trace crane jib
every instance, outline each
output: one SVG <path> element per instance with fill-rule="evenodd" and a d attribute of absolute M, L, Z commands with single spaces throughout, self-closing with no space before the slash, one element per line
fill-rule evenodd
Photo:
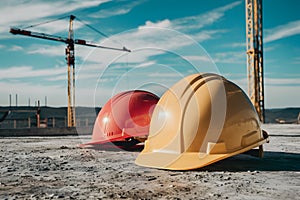
<path fill-rule="evenodd" d="M 75 44 L 87 46 L 99 48 L 114 50 L 120 51 L 124 51 L 131 52 L 130 50 L 125 47 L 121 48 L 108 47 L 99 45 L 98 44 L 94 44 L 85 40 L 81 39 L 77 39 L 73 40 L 74 39 L 64 38 L 59 36 L 51 35 L 43 33 L 34 32 L 17 28 L 11 28 L 10 31 L 11 34 L 18 35 L 16 34 L 27 36 L 43 39 L 53 40 L 54 41 L 63 42 L 67 44 L 73 45 Z"/>

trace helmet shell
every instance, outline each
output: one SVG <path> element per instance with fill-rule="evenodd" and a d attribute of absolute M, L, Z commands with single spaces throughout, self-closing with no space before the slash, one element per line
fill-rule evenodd
<path fill-rule="evenodd" d="M 185 170 L 199 168 L 240 153 L 244 152 L 261 145 L 267 141 L 267 134 L 264 135 L 260 127 L 260 122 L 257 113 L 247 95 L 235 84 L 216 74 L 204 73 L 206 74 L 196 74 L 186 77 L 177 83 L 167 91 L 163 95 L 156 106 L 152 116 L 148 138 L 145 142 L 144 150 L 140 153 L 136 160 L 136 164 L 149 167 L 176 170 Z"/>
<path fill-rule="evenodd" d="M 140 90 L 133 90 L 120 93 L 114 96 L 103 106 L 98 115 L 94 124 L 93 132 L 92 137 L 92 141 L 85 145 L 100 144 L 108 142 L 119 141 L 129 138 L 148 135 L 151 116 L 155 106 L 159 99 L 157 96 L 149 92 Z"/>

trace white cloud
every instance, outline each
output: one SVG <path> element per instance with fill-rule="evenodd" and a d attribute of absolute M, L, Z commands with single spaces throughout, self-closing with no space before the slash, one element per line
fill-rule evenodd
<path fill-rule="evenodd" d="M 289 86 L 293 87 L 294 86 L 300 86 L 300 79 L 298 78 L 273 78 L 265 77 L 264 80 L 265 86 Z M 242 85 L 247 85 L 248 81 L 247 77 L 246 79 L 246 74 L 225 74 L 224 76 L 228 77 L 231 79 L 236 81 Z"/>
<path fill-rule="evenodd" d="M 183 58 L 189 61 L 199 61 L 210 62 L 211 61 L 210 57 L 206 56 L 199 56 L 194 55 L 190 56 L 183 56 Z"/>
<path fill-rule="evenodd" d="M 145 24 L 145 25 L 139 27 L 139 29 L 150 28 L 172 28 L 172 24 L 170 20 L 166 19 L 165 20 L 159 21 L 155 23 L 150 21 L 146 21 Z"/>
<path fill-rule="evenodd" d="M 221 33 L 224 33 L 228 31 L 224 30 L 204 30 L 206 31 L 202 31 L 198 33 L 191 35 L 193 39 L 194 39 L 198 42 L 202 42 L 206 40 L 213 39 L 213 37 Z"/>
<path fill-rule="evenodd" d="M 187 33 L 195 31 L 199 34 L 200 29 L 206 26 L 210 25 L 214 23 L 220 19 L 225 15 L 225 12 L 241 4 L 241 1 L 237 1 L 219 8 L 214 9 L 206 13 L 198 15 L 180 18 L 172 20 L 166 19 L 156 22 L 146 21 L 145 25 L 139 27 L 140 29 L 149 28 L 168 28 Z M 210 33 L 214 33 L 214 31 L 213 31 Z M 207 31 L 208 34 L 210 31 Z"/>
<path fill-rule="evenodd" d="M 102 64 L 106 67 L 112 62 L 131 63 L 136 63 L 147 62 L 150 57 L 166 53 L 168 51 L 173 51 L 183 46 L 190 45 L 190 44 L 197 45 L 195 42 L 188 37 L 184 35 L 174 31 L 166 29 L 152 28 L 139 28 L 110 37 L 112 38 L 101 42 L 100 44 L 103 46 L 114 47 L 120 47 L 120 45 L 113 42 L 114 39 L 120 41 L 133 52 L 130 53 L 118 51 L 104 50 L 95 48 L 81 47 L 76 47 L 76 56 L 80 56 L 82 60 L 85 60 L 89 62 L 94 62 Z M 117 58 L 121 55 L 127 55 L 118 59 Z"/>
<path fill-rule="evenodd" d="M 171 29 L 152 27 L 147 27 L 143 26 L 138 28 L 138 30 L 134 30 L 127 32 L 121 34 L 117 36 L 129 49 L 152 49 L 153 55 L 161 54 L 166 51 L 173 51 L 180 48 L 191 45 L 199 46 L 199 44 L 191 37 L 182 33 L 175 31 Z M 202 34 L 201 33 L 195 37 L 204 40 L 210 37 L 206 36 L 202 36 L 206 33 Z"/>
<path fill-rule="evenodd" d="M 265 91 L 265 107 L 268 108 L 272 108 L 293 107 L 298 107 L 300 106 L 299 102 L 300 96 L 299 90 L 300 92 L 300 79 L 298 78 L 266 78 L 264 79 L 265 85 L 264 89 Z M 228 78 L 243 89 L 246 94 L 248 93 L 248 79 L 246 78 L 246 74 L 241 74 L 237 76 L 233 74 L 226 74 L 228 75 L 223 75 L 227 78 Z"/>
<path fill-rule="evenodd" d="M 280 85 L 282 86 L 276 85 L 266 85 L 265 88 L 265 106 L 268 108 L 273 108 L 292 107 L 300 107 L 299 98 L 300 100 L 300 92 L 299 94 L 300 89 L 300 85 L 291 86 L 289 85 Z M 279 81 L 283 81 L 280 79 L 276 80 Z"/>
<path fill-rule="evenodd" d="M 96 6 L 102 3 L 107 2 L 106 0 L 98 0 L 84 1 L 80 0 L 66 1 L 41 1 L 37 0 L 29 1 L 24 0 L 21 2 L 17 0 L 7 1 L 1 2 L 0 13 L 0 18 L 2 19 L 0 25 L 0 33 L 8 32 L 9 27 L 14 26 L 22 26 L 31 25 L 36 23 L 40 23 L 41 21 L 45 21 L 50 18 L 52 19 L 56 16 L 75 11 L 75 10 L 80 9 Z M 56 26 L 48 25 L 48 30 L 51 29 L 54 31 L 64 30 L 66 27 L 65 23 L 64 25 L 61 24 Z"/>
<path fill-rule="evenodd" d="M 300 57 L 295 57 L 292 62 L 292 64 L 300 64 Z"/>
<path fill-rule="evenodd" d="M 156 72 L 152 73 L 148 75 L 149 77 L 162 78 L 177 78 L 179 75 L 176 73 L 154 73 Z"/>
<path fill-rule="evenodd" d="M 45 78 L 45 80 L 50 81 L 65 81 L 67 79 L 67 75 L 65 72 L 65 75 L 60 75 L 47 78 Z"/>
<path fill-rule="evenodd" d="M 65 51 L 66 45 L 48 45 L 38 44 L 34 44 L 27 48 L 26 53 L 29 54 L 38 54 L 50 56 L 59 56 L 63 57 L 65 53 Z"/>
<path fill-rule="evenodd" d="M 150 48 L 157 49 L 157 52 L 153 51 L 148 55 L 148 57 L 165 53 L 159 50 L 175 51 L 176 53 L 181 48 L 189 46 L 199 46 L 199 42 L 211 39 L 220 33 L 226 32 L 226 30 L 205 30 L 201 31 L 200 29 L 215 22 L 224 16 L 225 12 L 241 4 L 241 1 L 237 1 L 227 5 L 197 16 L 193 16 L 176 19 L 172 20 L 166 19 L 158 22 L 146 21 L 145 25 L 139 26 L 136 31 L 131 31 L 121 34 L 117 36 L 124 44 L 128 44 L 127 48 L 134 49 L 141 49 Z M 207 56 L 207 53 L 202 50 L 200 51 L 200 55 L 198 54 L 199 57 Z M 143 56 L 142 59 L 133 59 L 133 62 L 139 62 L 144 60 L 147 56 Z M 177 31 L 181 31 L 186 33 L 189 32 L 188 36 Z M 182 56 L 187 56 L 183 54 Z"/>
<path fill-rule="evenodd" d="M 218 63 L 224 63 L 241 64 L 245 64 L 246 62 L 246 55 L 245 51 L 225 51 L 227 52 L 223 52 L 215 53 L 214 57 L 213 55 L 213 60 Z"/>
<path fill-rule="evenodd" d="M 44 69 L 39 69 L 37 70 L 30 66 L 14 66 L 16 67 L 5 68 L 0 69 L 0 79 L 10 79 L 23 78 L 42 77 L 46 77 L 59 75 L 66 72 L 65 68 Z"/>
<path fill-rule="evenodd" d="M 23 50 L 23 47 L 15 45 L 14 45 L 8 50 L 11 51 L 19 51 Z"/>
<path fill-rule="evenodd" d="M 237 43 L 232 43 L 221 45 L 228 48 L 229 47 L 230 48 L 241 47 L 246 48 L 246 46 L 245 42 L 235 42 Z"/>
<path fill-rule="evenodd" d="M 266 36 L 264 39 L 264 42 L 270 42 L 274 41 L 291 36 L 300 34 L 300 20 L 296 20 L 298 21 L 293 21 L 286 24 L 275 27 L 274 28 L 265 30 Z"/>
<path fill-rule="evenodd" d="M 230 10 L 237 6 L 241 4 L 241 1 L 237 1 L 230 4 L 215 9 L 206 13 L 195 16 L 191 16 L 178 19 L 174 20 L 172 25 L 175 29 L 183 31 L 188 31 L 197 30 L 214 23 L 223 17 L 226 11 Z"/>
<path fill-rule="evenodd" d="M 41 33 L 46 33 L 50 35 L 55 34 L 61 32 L 65 33 L 64 34 L 60 34 L 56 36 L 64 37 L 68 38 L 69 22 L 69 18 L 64 19 L 66 20 L 61 20 L 50 23 L 45 24 L 31 28 L 29 27 L 24 29 L 28 29 L 34 32 Z M 73 28 L 76 32 L 77 29 L 79 29 L 84 26 L 84 24 L 76 22 L 76 18 L 75 21 L 73 24 Z"/>
<path fill-rule="evenodd" d="M 118 5 L 109 9 L 103 10 L 101 9 L 96 13 L 91 14 L 90 17 L 97 18 L 107 18 L 112 16 L 121 15 L 129 13 L 132 9 L 138 5 L 142 4 L 144 1 L 142 0 L 138 0 L 140 1 L 127 1 L 129 2 L 121 5 Z"/>
<path fill-rule="evenodd" d="M 144 68 L 148 67 L 152 65 L 155 65 L 157 63 L 153 61 L 148 62 L 142 63 L 137 65 L 138 68 Z"/>
<path fill-rule="evenodd" d="M 84 63 L 77 63 L 77 69 L 80 68 L 79 74 L 79 78 L 89 77 L 90 78 L 99 74 L 103 70 L 112 64 L 120 64 L 117 66 L 113 66 L 114 69 L 128 67 L 123 64 L 129 64 L 129 67 L 139 67 L 139 65 L 146 67 L 153 63 L 162 64 L 157 58 L 156 56 L 164 54 L 169 56 L 168 61 L 172 65 L 180 59 L 184 60 L 185 59 L 190 62 L 192 66 L 204 66 L 203 63 L 205 63 L 206 69 L 210 68 L 214 69 L 214 65 L 206 51 L 192 38 L 179 32 L 170 29 L 162 28 L 139 27 L 139 28 L 110 37 L 114 40 L 109 39 L 102 41 L 101 45 L 106 46 L 112 46 L 117 47 L 113 40 L 121 41 L 126 47 L 132 50 L 131 53 L 98 49 L 85 47 L 76 47 L 76 56 L 79 56 Z M 190 51 L 186 51 L 181 47 L 188 47 Z M 200 34 L 198 38 L 202 37 L 203 41 L 205 37 Z M 197 55 L 190 54 L 195 51 Z M 216 71 L 210 69 L 208 71 Z M 96 63 L 93 65 L 90 63 Z"/>
<path fill-rule="evenodd" d="M 296 85 L 300 86 L 300 79 L 298 78 L 265 78 L 265 85 L 280 86 L 288 85 L 293 86 L 291 85 Z"/>
<path fill-rule="evenodd" d="M 112 42 L 113 39 L 118 40 L 125 44 L 126 47 L 136 50 L 142 50 L 144 53 L 132 53 L 128 55 L 128 61 L 132 63 L 145 62 L 149 57 L 162 54 L 168 51 L 173 51 L 190 45 L 195 46 L 200 45 L 196 43 L 210 39 L 216 34 L 224 32 L 224 30 L 213 30 L 197 32 L 193 35 L 193 39 L 188 36 L 172 30 L 174 28 L 175 30 L 180 29 L 180 24 L 185 23 L 193 23 L 193 17 L 188 17 L 186 18 L 176 19 L 171 21 L 167 19 L 156 23 L 148 21 L 142 26 L 138 27 L 138 29 L 120 34 L 105 41 L 100 41 L 105 46 L 121 46 Z M 89 48 L 84 48 L 76 47 L 76 57 L 79 57 L 83 60 L 87 60 L 90 62 L 104 63 L 106 65 L 113 61 L 116 57 L 120 55 L 120 52 L 115 52 L 106 50 L 106 52 Z M 216 9 L 201 16 L 201 24 L 204 25 L 213 23 L 216 20 L 223 16 L 225 11 L 234 7 L 240 4 L 240 2 L 236 2 Z M 34 54 L 40 54 L 56 56 L 62 55 L 64 47 L 62 45 L 58 46 L 39 45 L 30 47 L 27 53 Z M 215 20 L 207 19 L 207 16 L 216 15 L 220 17 L 212 18 Z M 127 6 L 132 7 L 137 5 L 137 3 L 133 3 Z M 47 5 L 43 4 L 41 7 L 51 6 L 51 4 Z M 144 50 L 148 48 L 153 50 L 149 51 Z M 204 54 L 202 49 L 200 53 Z M 168 27 L 173 28 L 168 30 Z M 195 16 L 197 19 L 199 16 Z M 198 53 L 199 56 L 203 56 Z"/>
<path fill-rule="evenodd" d="M 281 47 L 278 46 L 280 45 L 267 45 L 269 44 L 265 45 L 263 50 L 265 51 L 263 52 L 267 52 L 275 50 Z"/>

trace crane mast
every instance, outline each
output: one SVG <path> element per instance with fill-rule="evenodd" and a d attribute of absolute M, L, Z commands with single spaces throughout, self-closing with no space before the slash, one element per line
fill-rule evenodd
<path fill-rule="evenodd" d="M 247 57 L 248 84 L 248 93 L 251 100 L 258 114 L 261 121 L 264 122 L 265 118 L 264 97 L 264 92 L 263 57 L 263 44 L 262 9 L 262 0 L 245 0 L 246 4 L 246 35 Z"/>
<path fill-rule="evenodd" d="M 67 88 L 68 100 L 67 117 L 68 123 L 67 121 L 68 127 L 75 127 L 76 125 L 75 103 L 75 60 L 74 41 L 73 22 L 73 20 L 76 18 L 72 15 L 71 14 L 69 23 L 68 44 L 66 48 L 66 56 L 68 68 L 67 70 L 68 72 L 68 84 Z"/>
<path fill-rule="evenodd" d="M 36 32 L 25 30 L 17 28 L 11 28 L 9 33 L 16 34 L 38 38 L 61 42 L 66 43 L 67 45 L 65 53 L 66 53 L 67 67 L 67 94 L 68 98 L 67 117 L 67 127 L 76 127 L 75 100 L 75 47 L 74 49 L 75 44 L 80 45 L 99 48 L 113 50 L 131 52 L 130 50 L 125 47 L 121 48 L 107 47 L 92 43 L 82 39 L 74 39 L 73 22 L 76 16 L 70 15 L 69 25 L 68 38 L 57 36 Z"/>

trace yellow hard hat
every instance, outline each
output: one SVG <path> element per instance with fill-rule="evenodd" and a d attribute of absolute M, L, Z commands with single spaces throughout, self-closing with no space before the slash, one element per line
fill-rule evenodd
<path fill-rule="evenodd" d="M 186 77 L 177 83 L 167 91 L 163 95 L 156 106 L 152 115 L 148 139 L 146 140 L 144 149 L 138 156 L 136 160 L 136 164 L 148 167 L 176 170 L 186 170 L 199 168 L 210 164 L 234 155 L 242 153 L 259 146 L 262 151 L 262 144 L 268 141 L 268 137 L 267 133 L 261 130 L 258 116 L 252 104 L 246 94 L 235 84 L 218 75 L 209 73 L 203 74 L 196 74 Z"/>

